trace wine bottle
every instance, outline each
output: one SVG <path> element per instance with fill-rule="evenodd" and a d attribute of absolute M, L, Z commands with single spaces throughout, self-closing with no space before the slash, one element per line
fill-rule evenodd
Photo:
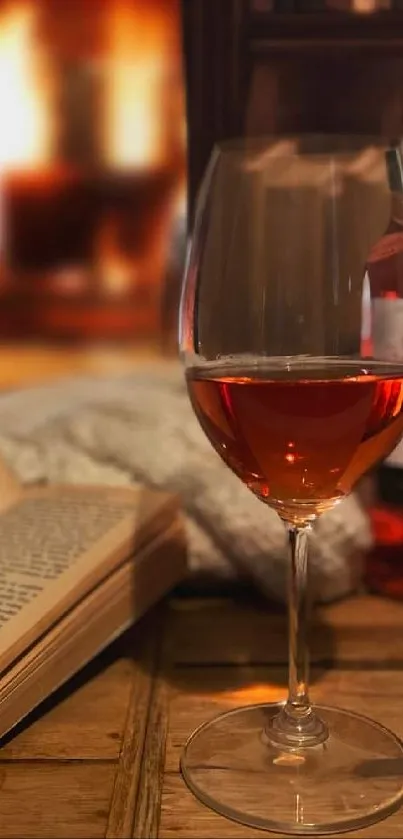
<path fill-rule="evenodd" d="M 391 200 L 390 220 L 384 234 L 371 250 L 367 263 L 366 283 L 369 279 L 371 299 L 371 338 L 374 357 L 403 362 L 403 160 L 401 148 L 397 148 L 387 152 L 386 161 Z M 377 501 L 371 512 L 375 546 L 368 559 L 367 580 L 370 588 L 378 592 L 403 598 L 403 440 L 378 468 L 376 475 L 376 489 Z"/>
<path fill-rule="evenodd" d="M 374 357 L 403 362 L 403 165 L 400 149 L 394 149 L 387 152 L 386 157 L 389 187 L 391 192 L 391 214 L 389 224 L 384 234 L 371 250 L 367 264 L 367 275 L 369 279 L 371 296 L 372 342 Z M 383 500 L 403 504 L 403 442 L 401 442 L 379 468 L 379 493 Z"/>

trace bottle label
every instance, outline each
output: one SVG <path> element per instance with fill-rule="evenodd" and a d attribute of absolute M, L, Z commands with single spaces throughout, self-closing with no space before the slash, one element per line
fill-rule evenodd
<path fill-rule="evenodd" d="M 403 362 L 403 298 L 377 298 L 372 301 L 371 311 L 372 327 L 373 353 L 374 357 L 383 360 Z M 403 468 L 403 439 L 385 460 L 386 465 Z"/>
<path fill-rule="evenodd" d="M 372 301 L 371 313 L 373 350 L 375 358 L 403 362 L 403 298 L 377 298 Z"/>

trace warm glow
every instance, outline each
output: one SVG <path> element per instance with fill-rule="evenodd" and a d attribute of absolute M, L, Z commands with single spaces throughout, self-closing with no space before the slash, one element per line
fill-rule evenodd
<path fill-rule="evenodd" d="M 98 275 L 98 281 L 104 292 L 111 295 L 119 295 L 135 287 L 138 273 L 135 262 L 132 258 L 123 256 L 118 239 L 118 222 L 111 216 L 103 221 L 95 240 L 95 264 Z"/>
<path fill-rule="evenodd" d="M 153 9 L 151 3 L 129 3 L 125 0 L 115 0 L 110 11 L 108 26 L 109 41 L 105 123 L 105 154 L 107 163 L 114 166 L 143 167 L 158 165 L 163 158 L 164 146 L 164 121 L 163 117 L 165 73 L 169 63 L 169 58 L 166 19 L 158 9 Z"/>
<path fill-rule="evenodd" d="M 379 8 L 379 4 L 378 0 L 354 0 L 353 10 L 358 13 L 371 13 L 375 12 Z"/>
<path fill-rule="evenodd" d="M 43 72 L 39 51 L 35 37 L 36 13 L 34 5 L 18 4 L 4 10 L 0 16 L 0 111 L 2 115 L 0 133 L 0 166 L 17 166 L 26 168 L 40 166 L 49 161 L 51 137 L 46 85 L 43 79 Z"/>
<path fill-rule="evenodd" d="M 235 705 L 242 704 L 255 704 L 277 702 L 284 700 L 286 690 L 285 686 L 269 683 L 259 683 L 251 682 L 235 689 L 230 689 L 218 692 L 221 694 L 225 692 L 225 698 L 234 702 Z M 243 674 L 247 675 L 243 669 Z M 253 678 L 252 672 L 250 677 Z"/>
<path fill-rule="evenodd" d="M 11 228 L 14 264 L 52 291 L 66 297 L 100 293 L 121 298 L 136 291 L 144 310 L 149 305 L 151 312 L 140 316 L 152 320 L 156 312 L 169 249 L 174 217 L 185 210 L 186 187 L 184 180 L 184 117 L 177 0 L 81 0 L 83 4 L 60 2 L 60 19 L 57 0 L 0 0 L 0 260 L 7 262 L 8 235 Z M 36 233 L 35 213 L 46 220 L 43 248 L 48 268 L 37 271 L 35 258 L 26 257 Z M 84 232 L 82 252 L 75 226 L 69 223 L 75 208 Z M 153 181 L 161 168 L 161 195 L 157 192 L 159 181 Z M 143 211 L 150 217 L 147 223 L 139 217 Z M 128 179 L 133 177 L 134 201 Z M 69 202 L 70 174 L 74 181 Z"/>

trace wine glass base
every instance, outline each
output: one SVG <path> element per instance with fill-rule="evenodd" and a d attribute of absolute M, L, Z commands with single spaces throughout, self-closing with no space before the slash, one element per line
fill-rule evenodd
<path fill-rule="evenodd" d="M 281 710 L 281 704 L 263 704 L 241 708 L 223 714 L 198 728 L 187 742 L 181 760 L 181 770 L 186 783 L 199 800 L 220 814 L 248 826 L 293 834 L 330 834 L 361 827 L 377 822 L 398 808 L 403 799 L 403 745 L 394 734 L 366 717 L 338 709 L 319 706 L 314 708 L 329 728 L 329 737 L 322 745 L 290 751 L 282 751 L 272 746 L 265 731 L 270 719 Z"/>

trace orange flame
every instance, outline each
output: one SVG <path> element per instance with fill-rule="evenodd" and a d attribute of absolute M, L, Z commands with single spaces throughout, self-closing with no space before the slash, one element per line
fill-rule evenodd
<path fill-rule="evenodd" d="M 164 81 L 168 60 L 167 34 L 165 17 L 160 10 L 147 3 L 129 3 L 125 0 L 115 0 L 110 11 L 108 24 L 109 34 L 109 62 L 106 82 L 105 153 L 108 165 L 124 167 L 145 167 L 158 165 L 163 160 L 164 144 L 162 111 L 164 96 Z"/>
<path fill-rule="evenodd" d="M 136 286 L 138 269 L 132 257 L 123 254 L 119 241 L 118 228 L 118 221 L 111 215 L 103 220 L 95 240 L 95 261 L 98 272 L 98 278 L 103 291 L 108 294 L 117 295 L 124 293 Z"/>
<path fill-rule="evenodd" d="M 0 166 L 38 167 L 48 162 L 51 154 L 51 131 L 48 101 L 48 93 L 44 78 L 43 58 L 36 40 L 35 31 L 37 13 L 34 4 L 19 3 L 5 9 L 0 15 L 0 112 L 2 116 L 0 134 Z"/>

